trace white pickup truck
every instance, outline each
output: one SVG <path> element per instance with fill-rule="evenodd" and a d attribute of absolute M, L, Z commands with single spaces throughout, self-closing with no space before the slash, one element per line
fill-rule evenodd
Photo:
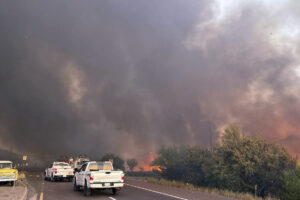
<path fill-rule="evenodd" d="M 85 197 L 86 196 L 90 196 L 92 191 L 96 189 L 101 190 L 110 189 L 115 196 L 119 190 L 124 186 L 124 172 L 120 170 L 113 170 L 113 166 L 111 162 L 100 162 L 92 161 L 84 164 L 82 166 L 75 174 L 74 189 L 75 191 L 79 191 L 82 186 L 83 188 Z"/>
<path fill-rule="evenodd" d="M 74 175 L 74 171 L 68 163 L 62 162 L 55 162 L 49 166 L 45 171 L 45 180 L 49 180 L 53 181 L 58 180 L 62 180 L 66 179 L 70 182 L 72 182 Z"/>

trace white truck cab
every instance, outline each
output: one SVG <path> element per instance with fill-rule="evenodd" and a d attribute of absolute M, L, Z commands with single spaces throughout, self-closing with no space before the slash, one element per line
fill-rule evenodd
<path fill-rule="evenodd" d="M 110 189 L 115 196 L 119 190 L 124 186 L 124 172 L 120 170 L 113 170 L 113 166 L 111 162 L 105 162 L 89 161 L 91 162 L 84 163 L 80 169 L 76 172 L 75 171 L 74 189 L 75 191 L 79 191 L 82 186 L 84 190 L 84 195 L 87 196 L 91 195 L 92 190 L 99 189 L 101 190 Z"/>

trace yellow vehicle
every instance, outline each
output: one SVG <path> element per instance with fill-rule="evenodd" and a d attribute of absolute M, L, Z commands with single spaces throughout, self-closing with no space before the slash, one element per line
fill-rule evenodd
<path fill-rule="evenodd" d="M 18 170 L 14 168 L 13 167 L 13 163 L 10 161 L 0 161 L 0 182 L 5 182 L 10 183 L 11 186 L 13 186 L 15 182 L 18 178 Z"/>

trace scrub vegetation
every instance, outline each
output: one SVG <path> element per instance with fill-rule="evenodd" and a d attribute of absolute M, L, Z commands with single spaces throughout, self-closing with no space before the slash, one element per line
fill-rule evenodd
<path fill-rule="evenodd" d="M 289 200 L 293 200 L 299 198 L 300 184 L 300 173 L 296 165 L 296 158 L 294 158 L 280 145 L 271 143 L 267 143 L 264 139 L 257 137 L 254 138 L 244 135 L 237 126 L 233 125 L 226 129 L 218 144 L 211 150 L 197 146 L 180 146 L 176 145 L 170 146 L 164 146 L 159 149 L 157 153 L 158 155 L 152 164 L 161 166 L 162 171 L 161 176 L 163 179 L 157 179 L 159 183 L 174 184 L 181 184 L 185 187 L 200 188 L 206 187 L 208 191 L 215 191 L 216 189 L 222 193 L 248 193 L 252 196 L 256 196 L 264 198 L 273 197 Z"/>

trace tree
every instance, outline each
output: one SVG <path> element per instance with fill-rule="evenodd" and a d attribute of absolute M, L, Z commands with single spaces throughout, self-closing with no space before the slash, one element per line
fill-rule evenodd
<path fill-rule="evenodd" d="M 152 165 L 156 165 L 161 166 L 163 170 L 162 175 L 163 176 L 168 179 L 181 181 L 185 181 L 185 176 L 187 172 L 187 169 L 184 163 L 185 158 L 187 158 L 188 149 L 189 147 L 187 146 L 179 145 L 176 145 L 172 146 L 168 146 L 170 147 L 163 146 L 157 151 L 158 157 L 153 161 Z"/>
<path fill-rule="evenodd" d="M 185 176 L 186 182 L 199 186 L 209 186 L 213 180 L 212 179 L 211 174 L 212 176 L 212 170 L 215 165 L 215 160 L 214 160 L 212 152 L 204 148 L 195 146 L 196 147 L 190 147 L 188 150 L 187 156 L 184 161 L 184 165 L 186 166 L 187 170 L 187 172 Z"/>
<path fill-rule="evenodd" d="M 220 139 L 220 143 L 216 144 L 213 153 L 207 150 L 198 146 L 191 147 L 174 145 L 168 147 L 164 146 L 159 149 L 157 153 L 157 157 L 152 164 L 161 166 L 163 170 L 162 176 L 168 179 L 180 181 L 200 186 L 206 186 L 240 192 L 256 193 L 259 196 L 265 197 L 268 196 L 280 196 L 284 190 L 292 196 L 297 196 L 299 190 L 298 179 L 292 177 L 296 175 L 286 175 L 284 171 L 294 171 L 296 168 L 296 159 L 291 156 L 283 147 L 277 144 L 267 143 L 264 139 L 257 137 L 252 138 L 243 134 L 237 126 L 232 125 L 227 128 Z"/>
<path fill-rule="evenodd" d="M 127 159 L 127 164 L 130 170 L 130 171 L 134 171 L 133 170 L 138 164 L 137 160 L 133 158 L 134 159 Z"/>
<path fill-rule="evenodd" d="M 257 195 L 264 197 L 270 195 L 278 195 L 278 193 L 282 188 L 282 184 L 283 171 L 295 169 L 296 165 L 296 161 L 291 156 L 284 148 L 276 144 L 270 144 L 260 138 L 252 138 L 243 134 L 237 126 L 231 126 L 225 130 L 225 134 L 221 138 L 221 143 L 215 147 L 215 158 L 217 164 L 214 171 L 214 174 L 217 179 L 217 183 L 216 187 L 242 192 L 249 192 L 254 193 L 257 186 Z"/>
<path fill-rule="evenodd" d="M 118 156 L 111 153 L 104 155 L 101 159 L 101 161 L 109 161 L 111 158 L 113 161 L 113 165 L 115 169 L 119 169 L 123 170 L 125 169 L 124 164 L 124 160 L 122 159 Z"/>
<path fill-rule="evenodd" d="M 208 186 L 209 184 L 213 167 L 215 164 L 212 153 L 206 149 L 200 147 L 178 146 L 174 145 L 169 147 L 161 147 L 157 153 L 158 157 L 154 160 L 153 165 L 158 165 L 162 167 L 163 171 L 162 175 L 168 179 L 181 181 L 192 184 L 200 186 Z"/>
<path fill-rule="evenodd" d="M 281 199 L 290 200 L 298 200 L 300 196 L 300 169 L 296 169 L 298 170 L 292 170 L 284 172 L 283 185 L 283 190 L 281 194 Z"/>

